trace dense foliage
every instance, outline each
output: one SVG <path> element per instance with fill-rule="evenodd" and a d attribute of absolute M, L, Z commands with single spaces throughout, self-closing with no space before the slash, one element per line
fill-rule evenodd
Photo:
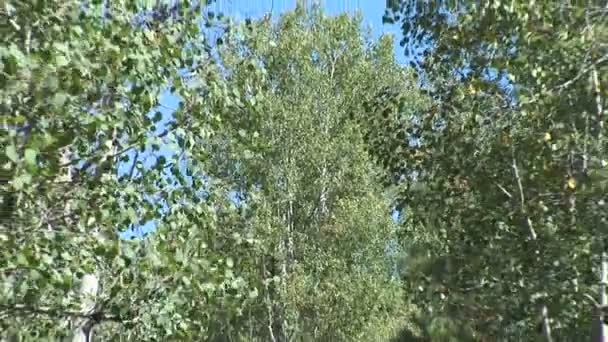
<path fill-rule="evenodd" d="M 284 341 L 304 333 L 314 340 L 359 340 L 365 332 L 372 338 L 382 331 L 376 324 L 389 324 L 402 315 L 401 295 L 397 283 L 390 281 L 385 248 L 395 232 L 387 201 L 375 179 L 376 172 L 368 156 L 356 121 L 351 119 L 352 113 L 360 113 L 369 86 L 378 89 L 390 85 L 411 84 L 412 80 L 393 60 L 390 40 L 383 40 L 366 48 L 360 33 L 360 22 L 346 17 L 326 18 L 316 11 L 306 14 L 297 12 L 283 16 L 274 28 L 263 23 L 235 30 L 220 50 L 226 89 L 232 87 L 232 91 L 209 97 L 209 111 L 220 115 L 223 124 L 210 141 L 210 151 L 215 154 L 211 179 L 223 179 L 234 188 L 239 204 L 252 213 L 256 225 L 249 229 L 262 241 L 261 245 L 267 258 L 259 260 L 242 273 L 250 273 L 249 283 L 264 280 L 263 273 L 276 282 L 258 285 L 267 306 L 276 302 L 259 316 L 271 315 L 273 328 L 267 341 L 282 335 Z M 387 76 L 375 75 L 374 70 L 381 65 L 387 69 Z"/>
<path fill-rule="evenodd" d="M 385 20 L 400 23 L 405 37 L 402 43 L 410 52 L 421 46 L 426 47 L 425 54 L 411 57 L 418 68 L 422 86 L 433 99 L 431 106 L 418 116 L 417 123 L 390 131 L 377 131 L 386 141 L 399 132 L 410 132 L 419 141 L 415 147 L 404 147 L 404 143 L 386 144 L 376 153 L 399 178 L 401 207 L 412 229 L 402 239 L 412 244 L 410 257 L 402 276 L 414 288 L 426 282 L 416 304 L 428 303 L 430 316 L 425 326 L 442 319 L 473 340 L 513 340 L 532 339 L 542 332 L 548 340 L 551 332 L 556 340 L 588 340 L 595 311 L 585 295 L 596 297 L 601 252 L 605 251 L 606 224 L 605 220 L 606 148 L 605 132 L 607 83 L 608 11 L 603 3 L 592 2 L 585 6 L 553 1 L 495 1 L 448 2 L 389 1 Z M 546 308 L 548 316 L 539 317 Z"/>
<path fill-rule="evenodd" d="M 368 155 L 362 127 L 370 99 L 385 88 L 400 92 L 413 103 L 422 102 L 411 74 L 395 62 L 389 37 L 373 42 L 361 32 L 361 21 L 347 16 L 329 17 L 317 10 L 288 12 L 275 23 L 265 20 L 227 25 L 193 6 L 159 7 L 149 10 L 116 0 L 100 5 L 81 1 L 42 2 L 9 2 L 1 9 L 0 104 L 2 111 L 2 216 L 0 231 L 0 336 L 17 340 L 59 340 L 76 329 L 101 340 L 130 340 L 291 341 L 298 340 L 373 341 L 386 340 L 407 323 L 412 308 L 397 278 L 392 277 L 396 241 L 399 228 L 390 217 L 390 198 L 380 182 L 382 172 Z M 93 302 L 79 293 L 79 282 L 95 278 L 100 282 Z M 125 239 L 123 233 L 144 225 L 155 229 L 144 238 Z M 208 26 L 225 31 L 219 40 L 209 38 Z M 176 96 L 176 107 L 167 110 L 161 98 Z"/>
<path fill-rule="evenodd" d="M 387 1 L 386 22 L 399 23 L 413 68 L 397 64 L 390 36 L 372 40 L 358 17 L 328 16 L 315 7 L 237 23 L 204 9 L 206 2 L 165 1 L 66 1 L 5 1 L 0 9 L 0 339 L 19 341 L 57 340 L 94 334 L 94 340 L 311 341 L 406 341 L 589 340 L 595 315 L 601 258 L 606 252 L 605 192 L 608 181 L 605 130 L 608 62 L 608 9 L 592 1 L 585 6 L 553 1 Z M 145 228 L 149 233 L 127 237 Z M 400 220 L 390 219 L 396 209 Z"/>

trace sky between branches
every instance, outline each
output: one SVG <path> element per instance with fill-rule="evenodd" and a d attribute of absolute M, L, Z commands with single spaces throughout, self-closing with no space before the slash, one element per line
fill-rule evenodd
<path fill-rule="evenodd" d="M 363 24 L 371 29 L 372 39 L 376 39 L 384 33 L 392 33 L 395 38 L 394 52 L 397 60 L 402 63 L 409 63 L 409 59 L 404 55 L 403 50 L 399 45 L 402 35 L 400 28 L 394 25 L 383 25 L 382 18 L 385 10 L 383 2 L 362 0 L 323 0 L 318 2 L 327 15 L 336 15 L 346 12 L 354 15 L 359 10 L 361 12 Z M 252 0 L 248 1 L 236 0 L 218 0 L 206 7 L 205 12 L 223 13 L 237 22 L 246 18 L 257 19 L 271 12 L 272 18 L 277 18 L 283 13 L 294 9 L 296 5 L 296 0 Z M 167 124 L 171 122 L 174 109 L 179 106 L 180 99 L 169 91 L 165 90 L 160 95 L 158 107 L 151 111 L 150 116 L 159 111 L 162 115 L 162 119 L 157 123 L 156 132 L 160 133 L 165 129 Z M 157 157 L 164 155 L 167 159 L 176 152 L 162 145 L 160 150 L 155 152 L 147 149 L 144 156 L 140 155 L 140 160 L 143 160 L 144 167 L 152 167 Z M 139 237 L 153 230 L 156 225 L 155 221 L 151 220 L 138 226 L 128 228 L 120 234 L 124 238 Z M 118 174 L 129 172 L 132 162 L 118 164 Z M 392 216 L 396 220 L 399 214 L 395 211 Z M 133 160 L 135 152 L 130 152 L 130 159 Z"/>

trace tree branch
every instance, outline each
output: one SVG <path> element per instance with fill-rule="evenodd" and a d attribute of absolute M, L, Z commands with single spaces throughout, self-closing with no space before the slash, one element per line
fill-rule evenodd
<path fill-rule="evenodd" d="M 544 303 L 541 308 L 541 316 L 542 328 L 543 334 L 547 342 L 552 342 L 553 340 L 551 332 L 550 322 L 549 319 L 547 306 Z"/>
<path fill-rule="evenodd" d="M 109 321 L 123 323 L 131 321 L 118 316 L 106 313 L 97 310 L 89 314 L 84 314 L 80 311 L 57 309 L 46 306 L 34 307 L 36 306 L 29 306 L 25 304 L 20 304 L 8 305 L 0 304 L 0 314 L 5 315 L 16 315 L 20 316 L 39 315 L 43 315 L 54 318 L 77 317 L 90 319 L 96 322 Z"/>
<path fill-rule="evenodd" d="M 513 153 L 512 167 L 514 171 L 514 175 L 517 183 L 520 195 L 520 207 L 521 213 L 525 216 L 532 240 L 537 240 L 537 235 L 536 233 L 529 215 L 526 214 L 525 205 L 525 199 L 523 186 L 518 167 L 516 161 L 515 154 Z"/>
<path fill-rule="evenodd" d="M 92 166 L 93 162 L 92 158 L 96 155 L 94 152 L 82 157 L 82 159 L 87 159 L 84 165 L 77 171 L 81 172 L 85 171 Z M 136 147 L 137 143 L 134 143 L 110 155 L 109 158 L 114 158 L 119 156 L 131 150 Z M 174 131 L 177 127 L 173 127 L 175 128 L 168 129 L 159 134 L 154 138 L 162 138 L 166 136 L 170 133 Z M 72 161 L 66 163 L 59 166 L 64 167 L 71 165 Z"/>
<path fill-rule="evenodd" d="M 555 91 L 556 90 L 563 90 L 569 87 L 586 74 L 591 71 L 596 70 L 596 66 L 606 61 L 608 61 L 608 55 L 603 56 L 593 63 L 584 68 L 573 78 L 551 89 L 551 90 Z"/>

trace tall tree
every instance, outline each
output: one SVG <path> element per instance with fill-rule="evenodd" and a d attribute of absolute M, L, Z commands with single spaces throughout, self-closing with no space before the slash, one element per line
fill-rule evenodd
<path fill-rule="evenodd" d="M 600 256 L 605 250 L 604 190 L 606 181 L 604 133 L 607 59 L 606 52 L 608 35 L 606 3 L 592 2 L 585 6 L 567 2 L 498 0 L 479 2 L 436 2 L 390 1 L 387 20 L 401 22 L 407 46 L 426 44 L 429 50 L 419 61 L 421 82 L 435 101 L 426 112 L 421 113 L 415 125 L 405 125 L 390 133 L 409 131 L 419 142 L 399 159 L 393 155 L 403 144 L 376 151 L 396 177 L 404 174 L 402 164 L 410 174 L 401 178 L 403 210 L 417 232 L 405 237 L 427 237 L 411 250 L 421 248 L 431 261 L 419 264 L 425 276 L 412 284 L 426 283 L 420 302 L 428 302 L 436 319 L 446 316 L 467 327 L 473 340 L 531 338 L 540 332 L 548 340 L 583 340 L 589 337 L 591 322 L 595 316 L 593 305 L 583 298 L 597 292 Z M 412 270 L 403 277 L 412 280 Z"/>
<path fill-rule="evenodd" d="M 397 231 L 390 218 L 390 206 L 379 183 L 378 172 L 366 151 L 359 119 L 366 99 L 384 88 L 402 89 L 406 96 L 417 97 L 412 75 L 396 63 L 392 53 L 392 41 L 387 36 L 374 44 L 362 35 L 360 18 L 355 21 L 347 16 L 327 17 L 318 8 L 307 12 L 300 8 L 283 16 L 275 26 L 261 20 L 235 30 L 221 50 L 222 76 L 226 84 L 216 96 L 209 98 L 209 114 L 217 116 L 223 125 L 209 140 L 209 150 L 215 151 L 210 174 L 213 179 L 221 179 L 232 186 L 240 204 L 254 211 L 254 223 L 245 231 L 261 239 L 262 255 L 239 271 L 260 289 L 258 315 L 268 323 L 256 326 L 257 335 L 271 341 L 312 340 L 376 340 L 390 334 L 397 321 L 404 319 L 409 309 L 399 298 L 401 290 L 390 278 L 386 247 Z M 254 209 L 248 203 L 259 200 Z"/>
<path fill-rule="evenodd" d="M 201 31 L 201 8 L 174 1 L 180 6 L 158 5 L 144 11 L 133 2 L 23 2 L 5 3 L 0 16 L 0 104 L 2 116 L 2 223 L 0 234 L 0 339 L 55 340 L 73 335 L 74 340 L 113 340 L 207 340 L 212 341 L 387 340 L 412 312 L 399 282 L 391 279 L 387 246 L 395 240 L 398 228 L 390 218 L 389 202 L 364 141 L 364 105 L 383 89 L 394 89 L 416 105 L 420 99 L 411 74 L 395 62 L 388 37 L 374 43 L 361 33 L 361 21 L 344 16 L 329 18 L 316 9 L 309 13 L 299 9 L 282 17 L 277 24 L 262 20 L 232 27 L 223 45 L 212 44 Z M 156 229 L 144 239 L 120 239 L 120 231 L 154 221 Z M 160 110 L 159 96 L 166 87 L 180 100 L 168 118 Z"/>

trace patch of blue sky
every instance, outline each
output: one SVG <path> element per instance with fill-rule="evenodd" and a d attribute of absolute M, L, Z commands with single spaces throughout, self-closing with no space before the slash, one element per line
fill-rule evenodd
<path fill-rule="evenodd" d="M 384 5 L 378 2 L 361 0 L 347 1 L 325 0 L 327 1 L 317 1 L 328 15 L 335 15 L 346 12 L 353 14 L 359 11 L 362 17 L 363 24 L 371 29 L 371 36 L 375 39 L 384 33 L 391 33 L 394 37 L 395 45 L 394 49 L 396 58 L 402 63 L 408 63 L 412 57 L 403 53 L 403 48 L 398 45 L 403 37 L 399 25 L 383 25 L 382 18 L 384 11 Z M 285 12 L 293 9 L 296 5 L 296 0 L 287 1 L 273 0 L 244 1 L 230 0 L 218 0 L 206 6 L 203 15 L 211 15 L 215 16 L 222 12 L 233 20 L 238 21 L 248 18 L 259 18 L 270 13 L 275 19 Z M 180 97 L 166 89 L 160 93 L 158 106 L 147 115 L 151 118 L 159 111 L 161 118 L 156 124 L 154 135 L 158 135 L 166 129 L 174 119 L 173 114 L 175 109 L 179 107 Z M 138 158 L 143 164 L 143 168 L 151 168 L 159 157 L 163 156 L 169 161 L 177 152 L 173 146 L 162 144 L 159 150 L 155 151 L 148 145 L 143 152 L 139 153 Z M 155 229 L 158 224 L 157 220 L 151 220 L 128 228 L 119 233 L 122 238 L 140 237 Z M 123 175 L 131 170 L 133 161 L 137 152 L 133 150 L 128 152 L 129 161 L 118 164 L 118 174 Z M 201 22 L 201 30 L 212 43 L 221 35 L 221 28 L 216 27 L 206 28 Z M 146 194 L 147 200 L 164 202 L 161 206 L 161 215 L 170 209 L 158 194 Z M 234 203 L 238 202 L 238 193 L 234 191 L 229 194 Z M 399 212 L 393 212 L 392 216 L 396 221 L 399 217 Z M 183 159 L 180 163 L 180 170 L 185 167 Z M 420 54 L 426 47 L 422 47 L 417 50 Z"/>
<path fill-rule="evenodd" d="M 129 160 L 118 164 L 117 174 L 121 176 L 129 174 L 135 162 L 141 162 L 143 169 L 148 169 L 153 167 L 160 156 L 164 156 L 169 161 L 178 151 L 165 144 L 161 144 L 159 150 L 155 151 L 149 143 L 141 153 L 138 149 L 133 149 L 128 151 Z M 178 108 L 180 101 L 179 97 L 166 90 L 160 92 L 159 104 L 156 108 L 148 113 L 148 117 L 151 119 L 155 116 L 157 112 L 161 114 L 161 119 L 155 123 L 155 130 L 150 135 L 160 135 L 168 126 L 173 119 L 173 115 L 174 109 Z M 134 227 L 130 227 L 121 232 L 120 237 L 127 238 L 144 235 L 156 228 L 156 220 L 150 220 Z M 161 201 L 157 194 L 145 194 L 146 200 L 157 201 Z M 165 203 L 160 210 L 165 213 L 169 208 Z"/>

